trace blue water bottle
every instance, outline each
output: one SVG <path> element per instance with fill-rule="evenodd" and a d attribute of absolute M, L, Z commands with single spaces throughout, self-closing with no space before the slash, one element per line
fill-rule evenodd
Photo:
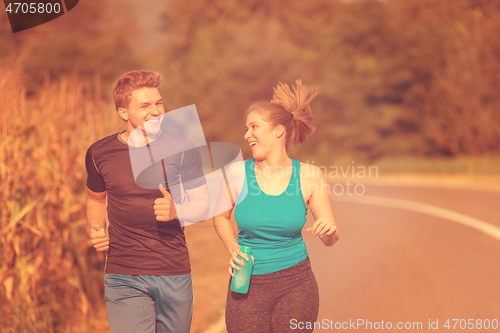
<path fill-rule="evenodd" d="M 240 267 L 240 270 L 234 270 L 234 275 L 232 279 L 231 286 L 231 291 L 239 293 L 247 293 L 249 288 L 250 280 L 253 268 L 253 262 L 251 254 L 251 247 L 241 246 L 239 250 L 246 254 L 250 261 L 247 261 L 241 257 L 238 257 L 246 263 L 243 267 L 236 263 L 237 266 Z"/>

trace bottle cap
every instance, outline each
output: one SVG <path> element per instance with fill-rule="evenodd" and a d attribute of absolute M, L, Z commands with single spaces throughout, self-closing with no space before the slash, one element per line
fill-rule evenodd
<path fill-rule="evenodd" d="M 251 253 L 252 251 L 251 252 L 251 247 L 245 246 L 240 246 L 240 251 L 241 251 L 245 253 Z"/>

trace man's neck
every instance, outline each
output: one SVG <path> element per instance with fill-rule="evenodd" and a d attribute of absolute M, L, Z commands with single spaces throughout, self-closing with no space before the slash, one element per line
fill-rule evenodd
<path fill-rule="evenodd" d="M 120 135 L 124 142 L 125 142 L 129 145 L 135 147 L 140 147 L 149 144 L 154 141 L 159 137 L 161 133 L 161 128 L 158 133 L 154 134 L 150 133 L 146 133 L 145 131 L 134 131 L 130 132 L 126 130 L 120 133 Z"/>

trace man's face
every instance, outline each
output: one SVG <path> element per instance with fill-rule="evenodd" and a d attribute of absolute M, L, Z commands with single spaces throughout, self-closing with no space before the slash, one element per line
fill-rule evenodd
<path fill-rule="evenodd" d="M 143 88 L 132 91 L 131 100 L 128 108 L 119 108 L 119 114 L 127 123 L 127 130 L 129 133 L 143 124 L 147 134 L 157 134 L 161 125 L 161 117 L 157 117 L 165 113 L 163 105 L 163 101 L 159 91 L 157 88 Z"/>

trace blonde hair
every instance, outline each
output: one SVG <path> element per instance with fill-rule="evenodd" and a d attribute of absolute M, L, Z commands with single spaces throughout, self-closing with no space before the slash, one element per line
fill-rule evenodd
<path fill-rule="evenodd" d="M 113 97 L 116 109 L 123 108 L 128 108 L 133 91 L 142 88 L 157 88 L 161 85 L 162 79 L 160 74 L 152 71 L 136 70 L 137 71 L 132 71 L 122 74 L 115 82 L 113 86 Z"/>
<path fill-rule="evenodd" d="M 257 102 L 252 104 L 245 113 L 246 117 L 252 112 L 259 112 L 264 116 L 265 120 L 273 126 L 282 125 L 285 129 L 286 136 L 285 145 L 286 152 L 290 153 L 290 143 L 296 145 L 305 141 L 308 134 L 312 133 L 316 129 L 312 123 L 314 118 L 310 106 L 310 102 L 322 91 L 302 84 L 301 80 L 297 80 L 296 85 L 291 88 L 286 84 L 280 83 L 275 87 L 271 102 Z"/>

